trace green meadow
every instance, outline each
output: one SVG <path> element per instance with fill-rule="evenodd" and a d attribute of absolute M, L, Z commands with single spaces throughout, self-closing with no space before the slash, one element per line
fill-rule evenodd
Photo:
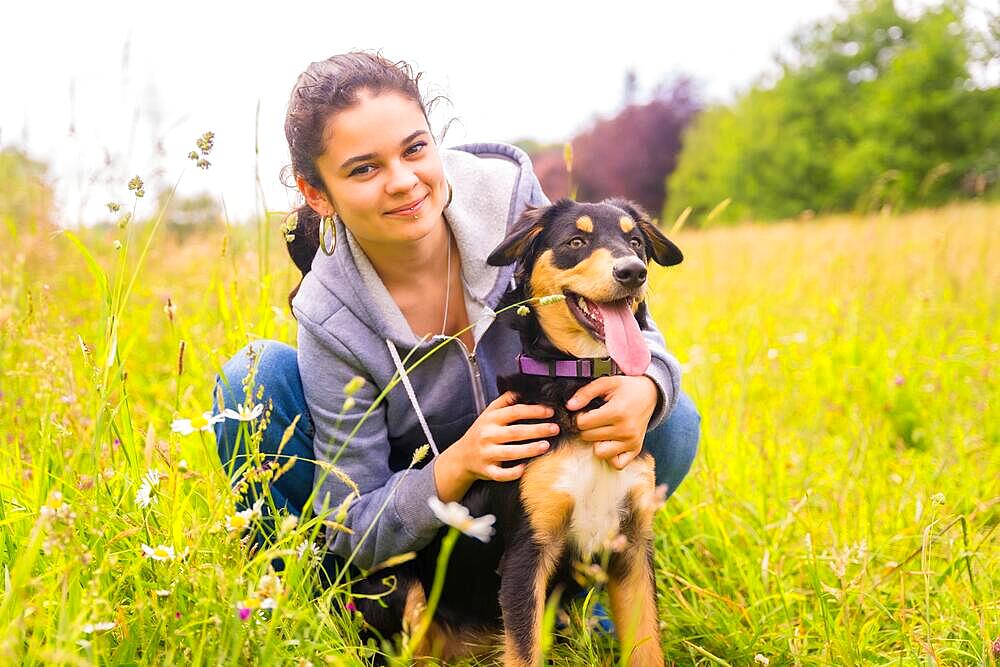
<path fill-rule="evenodd" d="M 1000 484 L 1000 204 L 968 203 L 935 210 L 684 230 L 674 236 L 687 257 L 680 267 L 652 271 L 650 308 L 685 371 L 682 382 L 704 417 L 701 447 L 691 475 L 657 514 L 656 570 L 663 645 L 669 664 L 692 665 L 997 665 L 1000 654 Z M 286 297 L 298 278 L 278 231 L 280 218 L 182 236 L 164 226 L 150 202 L 130 195 L 117 217 L 136 206 L 133 219 L 109 227 L 61 232 L 36 219 L 0 218 L 0 439 L 4 459 L 0 467 L 0 664 L 368 664 L 377 651 L 405 663 L 407 644 L 361 645 L 346 578 L 332 587 L 319 586 L 315 540 L 319 519 L 277 519 L 275 540 L 252 550 L 243 527 L 260 521 L 253 513 L 237 514 L 235 495 L 218 461 L 212 431 L 197 430 L 211 403 L 215 373 L 233 352 L 256 338 L 296 339 Z M 552 634 L 547 656 L 554 665 L 618 665 L 615 643 L 589 629 L 585 604 L 569 608 L 569 628 Z M 236 472 L 253 481 L 283 473 L 259 464 Z M 183 436 L 171 428 L 176 419 L 191 419 L 194 432 Z M 275 556 L 287 565 L 279 574 L 269 570 Z M 243 432 L 253 446 L 257 423 Z"/>

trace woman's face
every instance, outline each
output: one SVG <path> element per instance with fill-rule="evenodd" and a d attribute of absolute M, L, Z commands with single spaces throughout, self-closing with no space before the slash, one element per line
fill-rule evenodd
<path fill-rule="evenodd" d="M 365 245 L 392 244 L 417 240 L 429 233 L 440 220 L 449 193 L 438 150 L 419 105 L 397 93 L 387 92 L 374 96 L 363 90 L 355 106 L 337 113 L 327 121 L 325 137 L 326 151 L 315 161 L 332 202 L 302 181 L 300 185 L 310 205 L 322 215 L 331 213 L 330 204 L 350 231 Z"/>

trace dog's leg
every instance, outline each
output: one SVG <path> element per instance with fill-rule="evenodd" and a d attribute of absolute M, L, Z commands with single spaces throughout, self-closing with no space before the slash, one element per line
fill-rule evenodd
<path fill-rule="evenodd" d="M 650 545 L 641 544 L 634 547 L 630 545 L 625 552 L 616 555 L 618 566 L 628 570 L 620 579 L 613 571 L 608 584 L 612 616 L 617 629 L 623 654 L 630 655 L 629 664 L 636 667 L 663 666 L 664 660 L 659 639 L 659 627 L 655 594 L 655 586 L 651 564 Z M 627 561 L 627 566 L 621 561 Z"/>
<path fill-rule="evenodd" d="M 419 645 L 415 647 L 413 652 L 415 664 L 419 666 L 437 664 L 436 660 L 427 661 L 429 657 L 448 659 L 454 651 L 449 636 L 436 621 L 432 621 Z M 407 591 L 403 613 L 403 629 L 407 636 L 411 636 L 423 620 L 426 612 L 427 603 L 426 596 L 423 586 L 419 580 L 414 580 Z"/>
<path fill-rule="evenodd" d="M 655 581 L 652 564 L 652 526 L 655 503 L 652 482 L 652 468 L 649 464 L 649 484 L 634 488 L 628 497 L 629 515 L 623 527 L 623 534 L 628 541 L 624 551 L 614 554 L 610 564 L 608 588 L 612 614 L 618 633 L 622 653 L 629 656 L 629 664 L 635 667 L 662 666 L 664 662 L 659 636 L 659 624 L 656 601 Z"/>
<path fill-rule="evenodd" d="M 521 667 L 538 665 L 540 657 L 541 625 L 545 607 L 547 587 L 566 546 L 566 527 L 574 506 L 573 498 L 563 491 L 555 490 L 564 473 L 564 460 L 571 450 L 567 448 L 552 453 L 530 464 L 520 482 L 520 496 L 529 523 L 516 534 L 508 535 L 502 564 L 500 598 L 505 636 L 504 665 Z"/>
<path fill-rule="evenodd" d="M 541 655 L 541 629 L 546 600 L 546 593 L 549 582 L 564 548 L 564 542 L 547 539 L 542 545 L 532 535 L 525 535 L 516 544 L 512 542 L 504 558 L 500 595 L 505 635 L 504 666 L 509 667 L 535 667 L 539 663 Z"/>

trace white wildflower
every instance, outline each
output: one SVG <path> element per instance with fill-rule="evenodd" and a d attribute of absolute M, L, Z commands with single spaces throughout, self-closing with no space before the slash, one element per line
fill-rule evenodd
<path fill-rule="evenodd" d="M 138 506 L 144 509 L 157 501 L 156 497 L 153 493 L 153 489 L 159 486 L 160 481 L 164 476 L 156 469 L 149 469 L 143 478 L 142 483 L 135 497 L 135 501 Z"/>
<path fill-rule="evenodd" d="M 234 419 L 243 422 L 248 422 L 257 419 L 262 413 L 264 408 L 263 404 L 257 404 L 249 409 L 246 405 L 242 404 L 235 410 L 227 407 L 222 414 L 225 418 Z"/>
<path fill-rule="evenodd" d="M 160 481 L 164 477 L 156 468 L 150 468 L 147 472 L 143 478 L 144 484 L 148 484 L 149 486 L 154 487 L 158 486 Z"/>
<path fill-rule="evenodd" d="M 283 584 L 277 574 L 265 574 L 260 578 L 257 589 L 257 594 L 262 600 L 261 608 L 275 608 L 277 599 L 284 593 Z"/>
<path fill-rule="evenodd" d="M 157 501 L 156 496 L 152 495 L 152 488 L 145 481 L 140 487 L 135 497 L 135 501 L 136 505 L 143 509 L 148 507 Z"/>
<path fill-rule="evenodd" d="M 209 411 L 205 411 L 201 416 L 190 419 L 177 419 L 172 422 L 171 427 L 172 431 L 185 436 L 198 431 L 210 431 L 214 425 L 224 420 L 227 415 L 223 414 L 214 415 Z M 228 409 L 227 412 L 232 412 Z"/>
<path fill-rule="evenodd" d="M 158 561 L 171 561 L 176 558 L 175 551 L 173 547 L 165 545 L 159 545 L 155 548 L 143 543 L 141 546 L 144 555 Z"/>
<path fill-rule="evenodd" d="M 104 632 L 112 629 L 116 626 L 116 622 L 110 621 L 106 621 L 106 622 L 90 623 L 83 625 L 82 631 L 86 634 L 91 634 L 95 632 Z"/>
<path fill-rule="evenodd" d="M 480 540 L 484 543 L 488 542 L 495 532 L 493 527 L 496 517 L 491 513 L 478 518 L 473 518 L 466 507 L 456 502 L 444 503 L 435 496 L 428 497 L 428 503 L 434 513 L 443 523 L 456 528 L 465 534 Z"/>
<path fill-rule="evenodd" d="M 321 555 L 320 549 L 318 545 L 310 540 L 303 540 L 296 548 L 295 550 L 299 559 L 301 559 L 308 554 L 309 559 L 312 560 L 318 559 Z"/>
<path fill-rule="evenodd" d="M 241 532 L 249 527 L 252 520 L 260 518 L 262 514 L 263 498 L 259 498 L 251 508 L 237 512 L 234 514 L 226 517 L 226 529 L 230 532 Z"/>

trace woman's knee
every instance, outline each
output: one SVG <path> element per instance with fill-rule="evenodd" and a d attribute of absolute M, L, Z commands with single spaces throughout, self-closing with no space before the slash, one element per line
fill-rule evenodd
<path fill-rule="evenodd" d="M 291 383 L 297 383 L 301 392 L 301 383 L 298 372 L 297 355 L 295 348 L 276 340 L 261 339 L 253 342 L 241 349 L 223 365 L 221 372 L 216 378 L 216 392 L 215 399 L 217 409 L 233 408 L 244 403 L 246 398 L 246 383 L 252 365 L 255 369 L 252 390 L 256 392 L 258 387 L 263 386 L 265 393 L 272 394 L 284 389 Z M 217 405 L 221 397 L 223 405 Z"/>
<path fill-rule="evenodd" d="M 656 484 L 666 484 L 668 494 L 672 494 L 690 470 L 698 449 L 701 418 L 693 402 L 687 394 L 681 392 L 677 403 L 668 418 L 658 427 L 647 433 L 644 448 L 652 453 L 655 461 Z"/>
<path fill-rule="evenodd" d="M 299 461 L 272 486 L 271 492 L 276 504 L 296 513 L 300 512 L 311 490 L 314 471 L 311 463 L 313 428 L 302 388 L 295 349 L 279 341 L 259 340 L 242 349 L 226 362 L 216 380 L 214 403 L 216 413 L 227 408 L 234 409 L 245 403 L 247 388 L 253 393 L 251 402 L 267 406 L 268 421 L 259 443 L 260 452 L 269 455 L 281 455 L 276 461 L 283 463 L 295 456 Z M 229 418 L 214 425 L 220 461 L 231 475 L 246 461 L 246 446 L 239 436 L 239 423 Z M 285 437 L 286 429 L 294 423 L 295 427 L 290 437 Z M 252 384 L 248 381 L 252 366 L 254 370 Z"/>
<path fill-rule="evenodd" d="M 265 452 L 270 443 L 268 438 L 277 427 L 284 429 L 291 414 L 303 414 L 299 427 L 306 427 L 305 402 L 299 376 L 295 349 L 279 341 L 261 340 L 252 343 L 242 349 L 226 362 L 217 377 L 213 397 L 213 413 L 217 414 L 226 409 L 236 410 L 246 402 L 246 390 L 253 392 L 252 403 L 269 405 L 272 422 L 281 422 L 268 425 L 262 448 Z M 222 462 L 230 463 L 243 447 L 236 447 L 238 424 L 227 418 L 215 425 L 216 440 Z M 249 382 L 252 367 L 254 369 L 252 383 Z"/>

